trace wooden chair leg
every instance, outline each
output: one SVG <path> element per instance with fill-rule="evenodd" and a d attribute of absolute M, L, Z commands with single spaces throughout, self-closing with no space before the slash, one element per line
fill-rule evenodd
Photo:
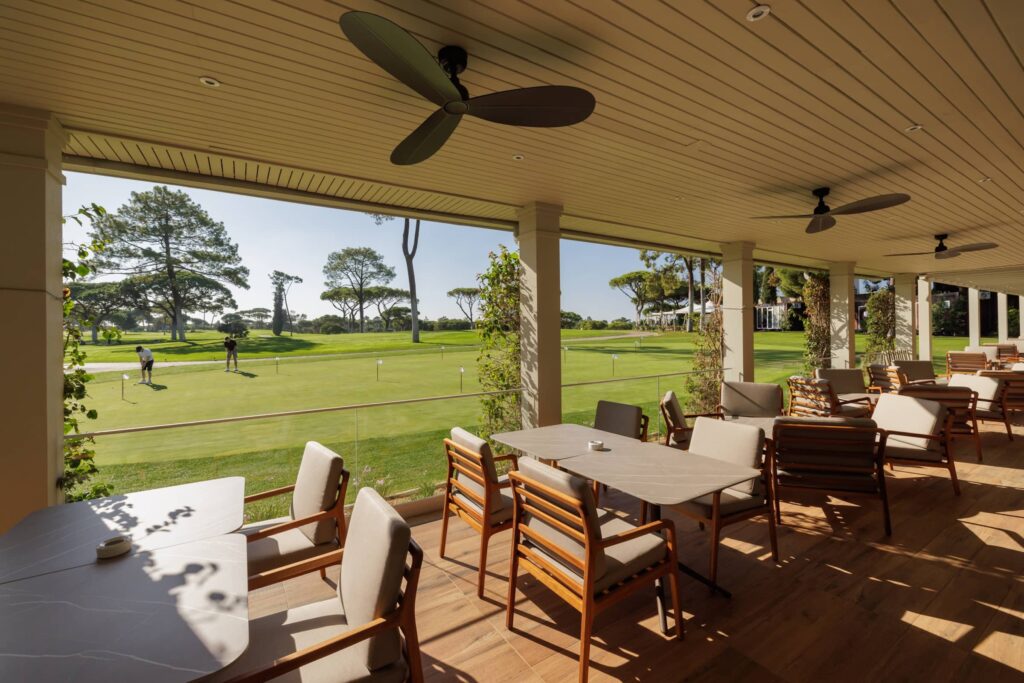
<path fill-rule="evenodd" d="M 1014 441 L 1014 437 L 1011 424 L 1009 411 L 1004 411 L 1004 421 L 1009 441 Z"/>
<path fill-rule="evenodd" d="M 675 636 L 679 641 L 685 639 L 685 627 L 681 602 L 681 595 L 679 581 L 679 574 L 678 570 L 674 568 L 669 574 L 669 584 L 672 597 L 672 607 L 674 611 L 676 625 Z"/>
<path fill-rule="evenodd" d="M 443 503 L 441 536 L 439 552 L 440 558 L 445 556 L 446 539 L 448 527 L 449 515 L 449 507 L 450 487 L 446 489 Z"/>
<path fill-rule="evenodd" d="M 586 683 L 588 679 L 590 643 L 593 621 L 593 611 L 592 598 L 584 597 L 581 615 L 580 650 L 579 667 L 579 683 Z"/>
<path fill-rule="evenodd" d="M 513 626 L 516 597 L 516 586 L 518 570 L 518 557 L 516 551 L 516 547 L 518 543 L 518 538 L 514 536 L 512 544 L 512 554 L 510 563 L 508 592 L 506 614 L 506 628 L 512 630 Z"/>
<path fill-rule="evenodd" d="M 973 438 L 975 445 L 976 452 L 977 462 L 982 463 L 982 449 L 980 435 L 977 424 L 975 424 Z"/>
<path fill-rule="evenodd" d="M 770 543 L 773 561 L 778 564 L 779 560 L 776 521 L 771 509 L 769 506 L 768 520 Z"/>
<path fill-rule="evenodd" d="M 406 655 L 411 683 L 422 683 L 423 679 L 423 674 L 420 650 L 417 631 L 415 622 L 415 618 L 410 618 L 402 625 L 401 630 L 404 636 L 405 640 Z"/>
<path fill-rule="evenodd" d="M 721 529 L 720 512 L 716 508 L 713 512 L 713 516 L 711 525 L 709 578 L 712 583 L 715 583 L 717 576 L 717 570 Z"/>
<path fill-rule="evenodd" d="M 957 474 L 955 468 L 955 462 L 952 457 L 948 456 L 948 466 L 951 480 L 955 495 L 959 496 L 961 493 Z"/>
<path fill-rule="evenodd" d="M 641 525 L 646 524 L 648 519 L 648 507 L 647 502 L 641 501 L 640 508 L 640 521 Z"/>
<path fill-rule="evenodd" d="M 325 567 L 321 567 L 319 571 L 322 580 L 327 580 L 326 569 Z"/>
<path fill-rule="evenodd" d="M 477 594 L 479 598 L 483 598 L 484 586 L 486 575 L 486 569 L 488 548 L 489 536 L 488 530 L 486 526 L 481 534 L 481 542 L 479 559 L 478 578 L 478 585 Z"/>
<path fill-rule="evenodd" d="M 884 477 L 884 470 L 879 467 L 878 472 L 880 495 L 882 503 L 884 523 L 885 532 L 886 536 L 891 536 L 892 532 L 890 512 Z"/>

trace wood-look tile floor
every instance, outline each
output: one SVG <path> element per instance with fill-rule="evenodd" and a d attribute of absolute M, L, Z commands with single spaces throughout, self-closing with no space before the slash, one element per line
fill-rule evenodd
<path fill-rule="evenodd" d="M 1018 420 L 1012 444 L 995 424 L 983 428 L 984 463 L 976 464 L 970 444 L 959 445 L 957 467 L 963 495 L 955 497 L 944 469 L 898 467 L 888 480 L 894 529 L 891 540 L 884 536 L 879 505 L 875 499 L 810 496 L 783 502 L 783 524 L 779 530 L 780 564 L 771 562 L 765 518 L 727 527 L 720 557 L 719 581 L 734 593 L 731 599 L 712 596 L 706 588 L 685 577 L 682 582 L 686 629 L 685 641 L 668 640 L 659 633 L 652 591 L 629 598 L 597 618 L 591 652 L 591 680 L 658 681 L 706 680 L 811 681 L 1024 681 L 1024 422 Z M 492 538 L 484 600 L 476 598 L 476 570 L 480 539 L 460 520 L 451 521 L 446 558 L 438 555 L 440 521 L 434 518 L 416 526 L 413 533 L 426 552 L 416 608 L 426 681 L 571 681 L 577 676 L 579 616 L 531 578 L 521 578 L 515 632 L 504 626 L 510 531 Z M 250 604 L 253 617 L 331 596 L 334 586 L 312 576 L 252 593 Z M 704 572 L 708 556 L 707 535 L 693 523 L 666 512 L 677 521 L 681 559 Z M 601 502 L 636 516 L 637 502 L 614 492 Z"/>

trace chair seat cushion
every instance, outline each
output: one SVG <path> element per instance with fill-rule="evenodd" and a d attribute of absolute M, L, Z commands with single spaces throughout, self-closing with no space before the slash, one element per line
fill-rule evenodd
<path fill-rule="evenodd" d="M 851 404 L 843 404 L 838 407 L 838 416 L 854 418 L 863 417 L 870 417 L 871 413 L 871 408 L 868 404 L 855 403 Z"/>
<path fill-rule="evenodd" d="M 499 490 L 500 495 L 498 499 L 500 504 L 499 508 L 491 514 L 490 520 L 492 525 L 499 525 L 512 519 L 514 510 L 514 501 L 510 487 L 506 485 Z M 470 508 L 479 514 L 483 511 L 480 505 L 460 492 L 455 490 L 452 495 L 464 507 Z M 462 481 L 469 484 L 472 489 L 480 489 L 478 494 L 483 495 L 483 489 L 467 478 Z M 499 478 L 499 483 L 505 484 L 508 480 L 506 474 Z"/>
<path fill-rule="evenodd" d="M 248 570 L 251 575 L 320 555 L 337 549 L 339 544 L 335 541 L 315 546 L 300 529 L 291 529 L 247 544 Z M 270 527 L 291 521 L 291 517 L 282 517 L 244 526 L 240 531 L 246 536 Z"/>
<path fill-rule="evenodd" d="M 272 614 L 250 621 L 250 645 L 239 659 L 213 676 L 211 680 L 222 681 L 267 665 L 276 659 L 349 631 L 342 602 L 336 596 L 331 598 Z M 408 668 L 403 658 L 391 665 L 371 672 L 352 650 L 345 649 L 320 659 L 273 680 L 282 682 L 327 683 L 400 683 L 406 680 Z"/>
<path fill-rule="evenodd" d="M 788 485 L 798 487 L 840 491 L 863 492 L 878 492 L 878 485 L 873 476 L 865 474 L 832 472 L 789 471 L 778 469 L 778 482 L 784 486 Z"/>
<path fill-rule="evenodd" d="M 723 517 L 766 505 L 764 495 L 754 495 L 733 489 L 726 489 L 721 492 L 720 501 L 720 512 Z M 688 516 L 702 517 L 708 519 L 712 518 L 713 494 L 709 494 L 673 507 Z"/>
<path fill-rule="evenodd" d="M 898 460 L 916 460 L 924 462 L 931 462 L 938 463 L 943 461 L 943 453 L 939 450 L 932 448 L 926 449 L 911 445 L 891 444 L 887 443 L 885 449 L 885 457 Z"/>

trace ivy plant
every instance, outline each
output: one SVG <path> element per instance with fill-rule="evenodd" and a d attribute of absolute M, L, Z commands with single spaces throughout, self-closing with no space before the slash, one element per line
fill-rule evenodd
<path fill-rule="evenodd" d="M 502 246 L 499 252 L 489 254 L 488 270 L 478 276 L 480 287 L 479 318 L 477 324 L 481 339 L 481 347 L 477 361 L 480 385 L 484 392 L 518 389 L 521 381 L 520 330 L 520 284 L 522 269 L 518 254 Z M 517 393 L 481 397 L 482 417 L 481 429 L 487 434 L 519 429 L 521 425 L 521 395 Z"/>

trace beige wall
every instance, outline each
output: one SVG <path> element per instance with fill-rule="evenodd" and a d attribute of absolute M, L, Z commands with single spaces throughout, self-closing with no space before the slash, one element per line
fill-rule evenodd
<path fill-rule="evenodd" d="M 4 206 L 2 232 L 5 246 L 0 251 L 0 309 L 9 328 L 0 333 L 0 377 L 4 377 L 5 389 L 0 396 L 0 458 L 3 464 L 4 495 L 0 510 L 0 533 L 29 512 L 59 501 L 56 480 L 62 471 L 62 407 L 61 272 L 61 197 L 63 178 L 59 167 L 64 136 L 60 125 L 48 113 L 0 105 L 0 201 Z"/>
<path fill-rule="evenodd" d="M 523 272 L 521 292 L 521 373 L 523 393 L 523 428 L 561 423 L 560 284 L 560 239 L 559 224 L 562 207 L 548 204 L 532 203 L 520 210 L 517 236 Z"/>

